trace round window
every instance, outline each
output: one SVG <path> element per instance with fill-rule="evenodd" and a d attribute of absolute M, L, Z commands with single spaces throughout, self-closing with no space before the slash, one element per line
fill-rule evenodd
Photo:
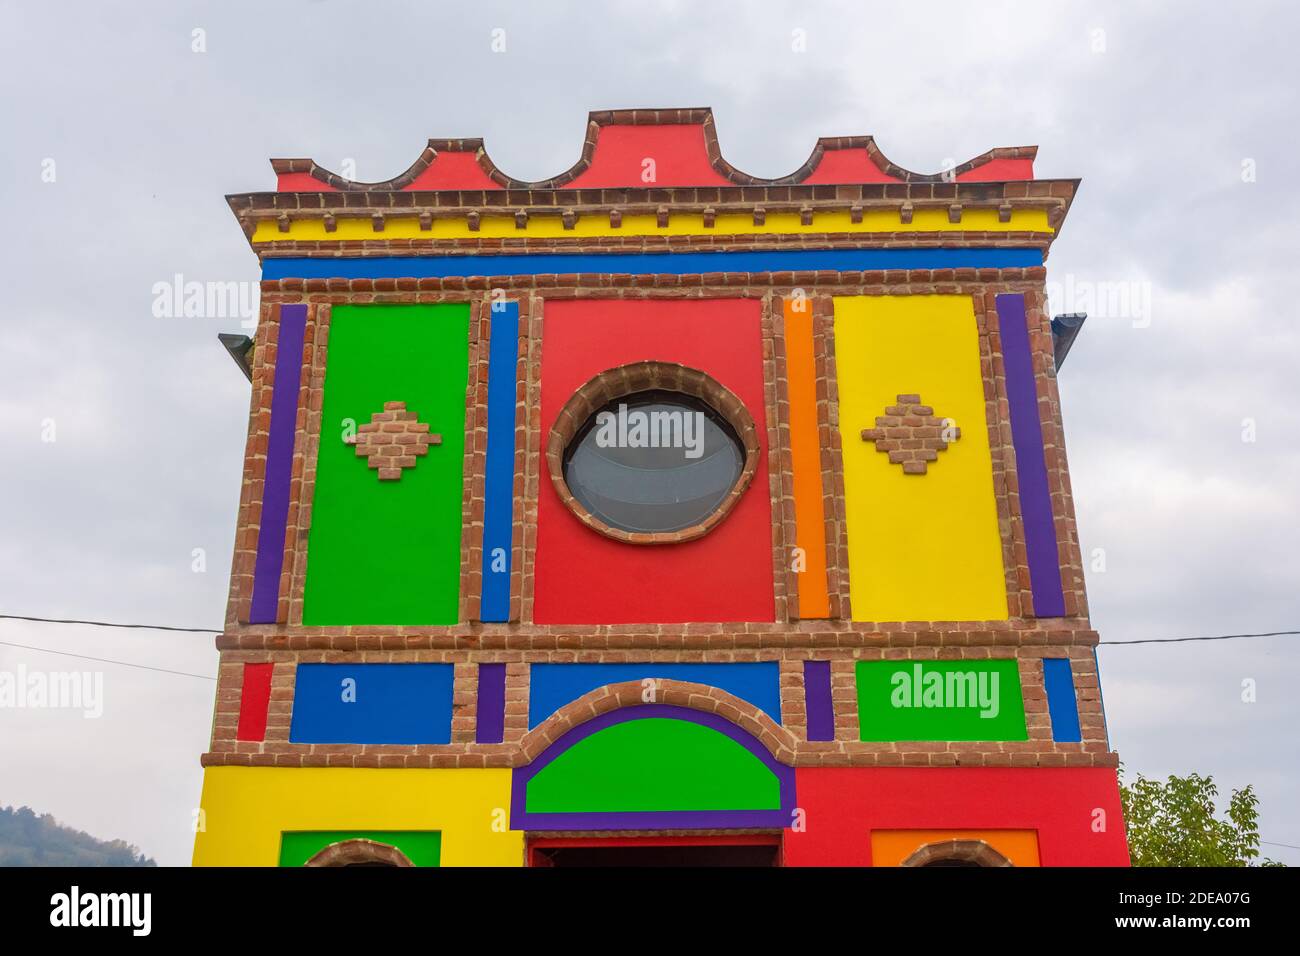
<path fill-rule="evenodd" d="M 665 534 L 699 526 L 716 513 L 740 480 L 746 464 L 747 450 L 731 423 L 700 398 L 674 391 L 646 390 L 616 398 L 592 412 L 567 445 L 563 460 L 563 478 L 574 498 L 594 517 L 608 527 L 636 534 Z"/>

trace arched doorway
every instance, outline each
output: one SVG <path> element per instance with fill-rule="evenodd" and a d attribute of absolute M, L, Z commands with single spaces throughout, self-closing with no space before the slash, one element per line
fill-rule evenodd
<path fill-rule="evenodd" d="M 390 845 L 367 839 L 348 839 L 325 847 L 309 859 L 304 865 L 310 867 L 410 867 L 414 866 L 411 860 L 397 848 Z"/>
<path fill-rule="evenodd" d="M 929 843 L 919 848 L 902 862 L 901 866 L 916 867 L 1011 867 L 1014 863 L 983 840 L 949 840 Z"/>

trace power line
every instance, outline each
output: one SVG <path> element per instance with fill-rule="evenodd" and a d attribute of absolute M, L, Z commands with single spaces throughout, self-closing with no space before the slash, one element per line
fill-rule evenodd
<path fill-rule="evenodd" d="M 207 680 L 216 681 L 215 677 L 173 670 L 130 662 L 94 657 L 34 646 L 4 641 L 0 641 L 1 645 L 98 662 L 158 672 Z"/>
<path fill-rule="evenodd" d="M 1288 848 L 1298 850 L 1300 850 L 1300 846 L 1271 841 L 1261 840 L 1259 842 L 1264 845 Z"/>
<path fill-rule="evenodd" d="M 32 616 L 0 614 L 0 619 L 4 619 L 43 623 L 69 624 L 116 628 L 153 630 L 190 633 L 221 634 L 223 630 L 174 626 L 67 619 L 55 619 Z M 1286 630 L 1282 631 L 1168 638 L 1155 638 L 1128 640 L 1112 640 L 1100 641 L 1099 645 L 1119 645 L 1152 644 L 1229 640 L 1234 639 L 1300 635 L 1300 630 Z"/>
<path fill-rule="evenodd" d="M 52 619 L 40 617 L 5 614 L 0 614 L 0 619 L 5 619 L 44 623 L 72 624 L 116 628 L 157 630 L 178 632 L 201 633 L 222 633 L 221 630 L 160 625 L 109 622 L 85 620 L 59 619 Z"/>
<path fill-rule="evenodd" d="M 1254 638 L 1295 635 L 1300 635 L 1300 630 L 1283 631 L 1205 636 L 1199 636 L 1175 638 L 1143 639 L 1116 641 L 1099 641 L 1103 645 L 1132 644 L 1171 643 L 1203 641 L 1214 641 L 1247 638 Z"/>

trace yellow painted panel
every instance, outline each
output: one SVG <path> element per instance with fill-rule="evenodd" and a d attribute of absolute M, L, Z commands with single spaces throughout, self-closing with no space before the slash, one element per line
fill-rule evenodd
<path fill-rule="evenodd" d="M 839 394 L 839 414 L 845 478 L 852 618 L 864 622 L 1006 620 L 1007 608 L 1001 541 L 994 494 L 977 325 L 970 296 L 926 296 L 843 297 L 835 299 L 835 347 Z M 918 394 L 940 419 L 952 419 L 961 434 L 923 475 L 910 475 L 860 436 L 901 394 Z"/>
<path fill-rule="evenodd" d="M 1036 830 L 877 830 L 871 832 L 872 866 L 899 866 L 913 853 L 928 843 L 955 840 L 983 840 L 1018 867 L 1036 867 L 1040 865 Z"/>
<path fill-rule="evenodd" d="M 507 769 L 426 769 L 210 767 L 205 770 L 202 803 L 205 831 L 197 833 L 193 861 L 196 866 L 277 866 L 282 832 L 297 830 L 404 830 L 441 831 L 441 866 L 521 866 L 523 862 L 523 832 L 508 830 L 511 772 Z"/>
<path fill-rule="evenodd" d="M 523 230 L 517 229 L 513 216 L 482 216 L 478 232 L 471 232 L 465 218 L 434 218 L 431 229 L 421 231 L 417 216 L 393 216 L 386 218 L 383 233 L 375 233 L 368 218 L 338 218 L 335 232 L 327 232 L 321 219 L 293 220 L 288 232 L 281 232 L 277 223 L 266 219 L 258 223 L 253 242 L 366 240 L 371 239 L 430 239 L 528 237 L 538 238 L 667 235 L 713 235 L 904 232 L 1025 231 L 1052 234 L 1045 210 L 1015 210 L 1008 222 L 1001 222 L 996 209 L 965 210 L 960 223 L 950 223 L 946 208 L 916 209 L 911 224 L 900 223 L 897 211 L 884 209 L 865 210 L 860 223 L 852 223 L 849 211 L 817 212 L 811 225 L 802 225 L 799 213 L 770 213 L 763 225 L 755 226 L 749 214 L 718 214 L 713 228 L 704 228 L 702 214 L 672 214 L 667 227 L 660 228 L 654 215 L 625 215 L 619 228 L 612 228 L 606 215 L 579 215 L 573 229 L 565 229 L 559 215 L 532 215 Z"/>

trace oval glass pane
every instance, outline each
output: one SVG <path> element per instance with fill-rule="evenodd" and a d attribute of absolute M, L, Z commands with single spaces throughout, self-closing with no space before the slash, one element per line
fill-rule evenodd
<path fill-rule="evenodd" d="M 622 397 L 597 410 L 578 431 L 566 450 L 563 464 L 565 481 L 574 497 L 596 517 L 611 527 L 630 532 L 655 533 L 676 531 L 700 524 L 719 507 L 742 474 L 746 451 L 730 424 L 704 402 L 678 392 L 648 391 Z"/>

